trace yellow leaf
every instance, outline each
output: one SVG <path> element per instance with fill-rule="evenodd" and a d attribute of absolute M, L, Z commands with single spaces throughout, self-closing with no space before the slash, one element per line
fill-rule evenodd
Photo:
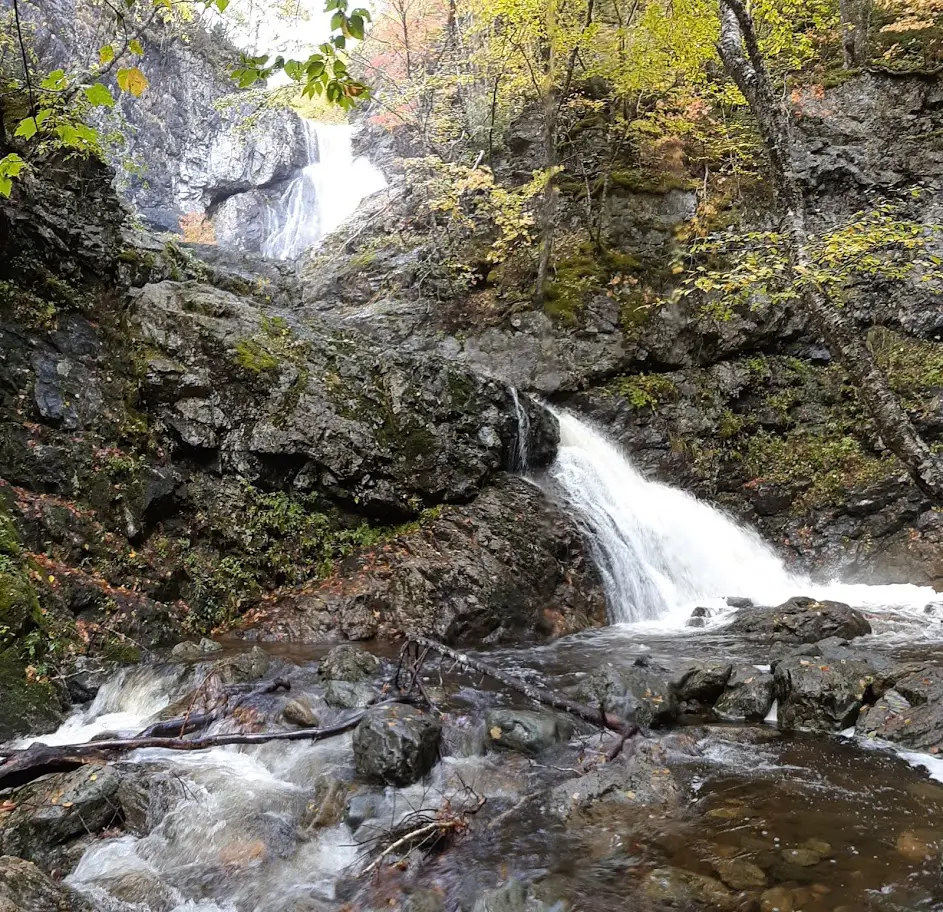
<path fill-rule="evenodd" d="M 502 735 L 502 731 L 500 727 L 495 726 L 490 729 L 489 733 L 492 740 L 499 740 Z"/>
<path fill-rule="evenodd" d="M 99 54 L 99 61 L 102 66 L 106 65 L 112 62 L 115 58 L 115 54 L 113 46 L 109 44 L 101 48 Z"/>
<path fill-rule="evenodd" d="M 147 88 L 149 84 L 148 79 L 140 69 L 136 67 L 124 68 L 118 70 L 116 76 L 118 84 L 121 90 L 129 93 L 135 97 L 140 97 Z"/>
<path fill-rule="evenodd" d="M 49 575 L 48 578 L 48 582 L 51 584 L 55 583 L 55 578 L 53 575 Z"/>

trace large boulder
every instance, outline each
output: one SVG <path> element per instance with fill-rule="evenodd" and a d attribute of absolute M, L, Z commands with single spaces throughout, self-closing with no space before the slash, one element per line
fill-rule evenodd
<path fill-rule="evenodd" d="M 713 707 L 714 711 L 719 718 L 728 721 L 758 721 L 764 719 L 769 712 L 774 700 L 774 675 L 762 671 L 751 665 L 737 665 L 732 671 L 726 683 L 725 689 Z"/>
<path fill-rule="evenodd" d="M 871 633 L 871 626 L 862 613 L 845 604 L 832 601 L 820 601 L 807 597 L 794 597 L 779 606 L 770 608 L 751 608 L 739 611 L 728 628 L 731 632 L 759 637 L 770 643 L 812 643 L 831 637 L 850 639 Z"/>
<path fill-rule="evenodd" d="M 890 675 L 894 685 L 882 693 L 875 703 L 859 716 L 856 727 L 858 733 L 870 738 L 878 738 L 900 744 L 909 748 L 934 752 L 943 747 L 943 669 L 932 666 L 902 666 Z"/>
<path fill-rule="evenodd" d="M 51 872 L 67 870 L 79 860 L 86 838 L 121 820 L 121 809 L 117 797 L 122 775 L 111 765 L 85 765 L 75 771 L 49 776 L 15 791 L 9 798 L 15 808 L 0 818 L 0 851 L 26 859 Z"/>
<path fill-rule="evenodd" d="M 856 724 L 860 710 L 870 695 L 875 676 L 873 665 L 862 659 L 843 659 L 831 660 L 823 656 L 794 655 L 777 662 L 774 671 L 776 697 L 778 701 L 778 723 L 780 728 L 786 730 L 840 731 Z"/>
<path fill-rule="evenodd" d="M 52 880 L 33 864 L 21 858 L 2 856 L 0 860 L 0 909 L 4 912 L 108 912 L 109 907 L 104 907 L 67 887 Z"/>
<path fill-rule="evenodd" d="M 611 666 L 595 672 L 580 684 L 576 691 L 577 699 L 594 706 L 602 706 L 607 710 L 635 720 L 644 725 L 661 725 L 671 723 L 680 713 L 680 703 L 671 671 L 652 665 L 645 658 L 636 660 L 632 666 L 622 668 Z"/>
<path fill-rule="evenodd" d="M 392 705 L 379 708 L 367 714 L 354 731 L 353 740 L 354 756 L 358 773 L 367 778 L 398 786 L 408 785 L 424 777 L 437 762 L 442 729 L 440 724 L 425 712 L 409 705 Z"/>
<path fill-rule="evenodd" d="M 319 675 L 324 679 L 329 681 L 358 682 L 365 680 L 375 675 L 381 666 L 380 659 L 365 650 L 349 644 L 342 644 L 330 650 L 321 661 L 318 668 Z"/>

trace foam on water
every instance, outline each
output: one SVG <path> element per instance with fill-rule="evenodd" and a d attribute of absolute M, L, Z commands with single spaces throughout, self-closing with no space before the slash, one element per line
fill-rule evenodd
<path fill-rule="evenodd" d="M 616 444 L 589 424 L 566 411 L 552 409 L 560 424 L 560 448 L 549 474 L 584 525 L 604 581 L 613 622 L 642 624 L 660 630 L 682 629 L 694 606 L 712 607 L 715 624 L 730 616 L 724 596 L 744 596 L 759 604 L 775 605 L 797 594 L 842 601 L 863 609 L 922 617 L 924 607 L 939 597 L 933 589 L 912 585 L 873 586 L 835 582 L 822 584 L 787 569 L 783 561 L 752 529 L 744 527 L 727 514 L 681 490 L 646 478 Z"/>

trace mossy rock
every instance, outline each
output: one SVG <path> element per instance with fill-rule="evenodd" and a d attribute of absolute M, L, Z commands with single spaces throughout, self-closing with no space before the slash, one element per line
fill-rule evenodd
<path fill-rule="evenodd" d="M 14 559 L 6 555 L 0 555 L 0 646 L 6 645 L 40 624 L 40 611 L 37 596 L 23 568 L 16 563 Z"/>
<path fill-rule="evenodd" d="M 4 695 L 0 703 L 0 743 L 35 730 L 51 730 L 62 721 L 62 709 L 58 694 L 52 684 L 27 681 L 25 668 L 14 649 L 0 650 L 0 694 Z"/>

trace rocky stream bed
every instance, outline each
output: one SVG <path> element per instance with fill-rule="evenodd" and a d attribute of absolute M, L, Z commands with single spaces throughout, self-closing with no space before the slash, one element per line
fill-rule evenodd
<path fill-rule="evenodd" d="M 49 776 L 8 794 L 0 808 L 0 901 L 10 911 L 109 910 L 128 912 L 384 909 L 502 912 L 592 909 L 828 911 L 942 909 L 943 787 L 932 776 L 943 770 L 934 755 L 943 741 L 943 629 L 931 613 L 924 621 L 797 598 L 775 609 L 742 608 L 732 621 L 668 634 L 621 626 L 573 635 L 536 648 L 497 647 L 475 654 L 502 669 L 586 701 L 596 701 L 645 722 L 645 731 L 607 761 L 615 736 L 507 693 L 499 684 L 446 663 L 424 665 L 424 688 L 433 706 L 375 706 L 352 733 L 317 743 L 281 743 L 189 753 L 141 750 L 117 762 Z M 216 731 L 281 730 L 334 723 L 376 699 L 397 664 L 398 646 L 254 646 L 205 640 L 176 648 L 165 660 L 81 682 L 97 695 L 43 742 L 63 744 L 137 731 L 156 720 L 198 712 L 241 693 L 237 708 L 213 725 Z M 447 817 L 463 821 L 438 841 L 381 855 L 397 834 Z M 291 687 L 265 693 L 258 685 L 278 678 Z"/>

